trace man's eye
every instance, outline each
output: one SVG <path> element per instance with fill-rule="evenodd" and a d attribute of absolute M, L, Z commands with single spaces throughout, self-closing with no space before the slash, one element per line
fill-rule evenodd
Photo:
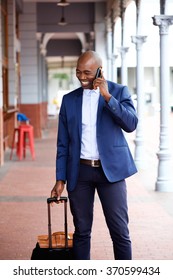
<path fill-rule="evenodd" d="M 84 75 L 88 76 L 91 75 L 91 72 L 83 72 Z M 81 75 L 83 73 L 82 72 L 76 71 L 76 75 Z"/>

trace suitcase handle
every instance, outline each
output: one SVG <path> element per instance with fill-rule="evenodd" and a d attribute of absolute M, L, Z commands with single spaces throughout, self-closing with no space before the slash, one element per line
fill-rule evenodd
<path fill-rule="evenodd" d="M 57 201 L 57 197 L 52 197 L 54 198 L 47 198 L 48 212 L 48 228 L 49 244 L 49 248 L 52 248 L 52 241 L 51 234 L 52 236 L 51 227 L 51 216 L 50 203 L 60 201 L 60 202 L 63 201 L 64 203 L 64 223 L 65 239 L 65 248 L 68 248 L 68 234 L 67 217 L 67 204 L 68 198 L 66 197 L 60 197 L 59 201 L 58 199 Z"/>
<path fill-rule="evenodd" d="M 59 201 L 58 199 L 57 201 L 57 197 L 49 197 L 51 198 L 47 198 L 47 202 L 48 204 L 53 202 L 57 202 L 60 201 L 61 202 L 62 201 L 67 202 L 68 200 L 68 198 L 66 197 L 60 197 Z"/>

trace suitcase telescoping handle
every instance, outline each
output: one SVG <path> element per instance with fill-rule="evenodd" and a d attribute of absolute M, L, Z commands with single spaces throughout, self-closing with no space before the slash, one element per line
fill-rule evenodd
<path fill-rule="evenodd" d="M 51 215 L 50 204 L 53 202 L 58 202 L 56 201 L 63 202 L 64 202 L 64 223 L 65 239 L 65 248 L 68 248 L 68 234 L 67 217 L 67 204 L 68 198 L 66 197 L 60 197 L 59 201 L 58 199 L 57 201 L 57 197 L 51 197 L 53 198 L 49 198 L 47 199 L 48 211 L 48 228 L 49 244 L 49 248 L 52 248 L 52 241 L 51 234 L 52 236 L 51 227 Z"/>
<path fill-rule="evenodd" d="M 49 197 L 51 198 L 47 198 L 47 203 L 50 204 L 50 203 L 60 201 L 61 202 L 62 201 L 67 202 L 68 200 L 68 198 L 66 197 L 60 197 L 59 201 L 58 199 L 57 201 L 57 197 Z"/>

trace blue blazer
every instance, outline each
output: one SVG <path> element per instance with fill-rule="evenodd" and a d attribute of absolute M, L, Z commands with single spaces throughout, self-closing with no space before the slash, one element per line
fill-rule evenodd
<path fill-rule="evenodd" d="M 112 96 L 108 104 L 100 94 L 99 99 L 97 117 L 96 134 L 99 153 L 103 170 L 109 182 L 115 182 L 126 178 L 137 172 L 137 170 L 126 140 L 122 130 L 126 132 L 131 132 L 135 130 L 138 122 L 136 112 L 127 87 L 108 81 L 109 92 Z M 72 191 L 76 185 L 78 177 L 80 162 L 82 123 L 82 102 L 83 90 L 81 87 L 63 96 L 63 98 L 59 116 L 59 120 L 57 142 L 56 171 L 56 180 L 62 180 L 67 181 L 67 190 Z"/>

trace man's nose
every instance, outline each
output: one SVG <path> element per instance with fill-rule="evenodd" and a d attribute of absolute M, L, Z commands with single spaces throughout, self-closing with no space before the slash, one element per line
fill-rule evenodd
<path fill-rule="evenodd" d="M 80 79 L 84 80 L 85 78 L 86 80 L 86 76 L 85 73 L 81 73 L 80 75 Z"/>

